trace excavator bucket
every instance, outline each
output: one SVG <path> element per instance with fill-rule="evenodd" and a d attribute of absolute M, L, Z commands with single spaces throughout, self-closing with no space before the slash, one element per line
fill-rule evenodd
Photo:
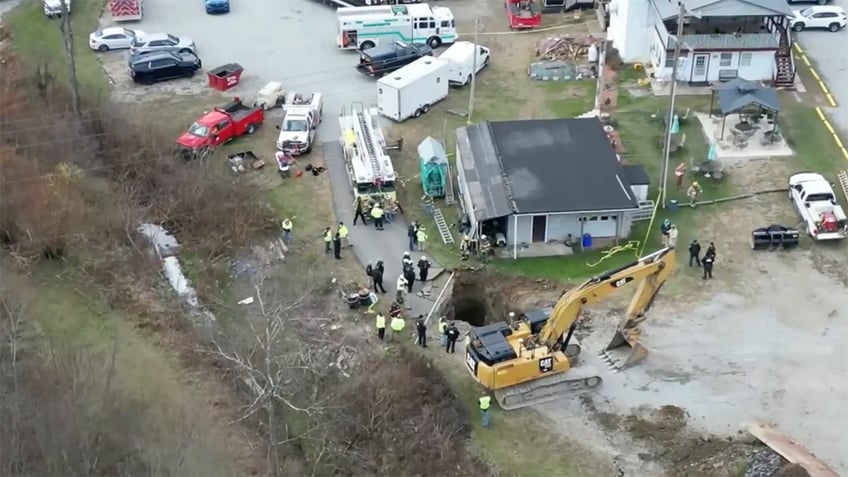
<path fill-rule="evenodd" d="M 628 368 L 640 362 L 646 358 L 649 353 L 647 349 L 639 341 L 639 335 L 638 330 L 631 329 L 625 330 L 618 329 L 607 347 L 599 353 L 600 356 L 609 367 L 617 372 Z"/>

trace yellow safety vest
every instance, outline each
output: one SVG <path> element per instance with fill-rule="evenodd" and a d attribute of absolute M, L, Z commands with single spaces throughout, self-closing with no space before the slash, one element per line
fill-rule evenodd
<path fill-rule="evenodd" d="M 422 230 L 418 230 L 416 236 L 417 234 L 417 238 L 418 242 L 426 242 L 427 238 L 427 237 L 426 233 Z"/>
<path fill-rule="evenodd" d="M 488 410 L 490 407 L 491 401 L 491 397 L 487 396 L 484 396 L 479 398 L 479 405 L 481 410 L 484 411 Z"/>
<path fill-rule="evenodd" d="M 401 318 L 397 317 L 393 317 L 391 321 L 391 327 L 393 331 L 398 332 L 402 331 L 403 330 L 405 326 L 405 321 Z"/>
<path fill-rule="evenodd" d="M 287 231 L 291 231 L 292 229 L 292 222 L 289 220 L 283 220 L 282 223 L 282 229 Z"/>
<path fill-rule="evenodd" d="M 446 332 L 447 328 L 447 323 L 445 322 L 441 322 L 439 326 L 439 329 L 442 334 L 443 334 Z"/>
<path fill-rule="evenodd" d="M 386 321 L 385 316 L 381 314 L 377 314 L 376 319 L 376 325 L 377 329 L 385 329 L 386 325 Z"/>
<path fill-rule="evenodd" d="M 371 216 L 376 219 L 378 218 L 382 218 L 384 212 L 383 211 L 380 207 L 374 207 L 371 211 Z"/>
<path fill-rule="evenodd" d="M 349 233 L 349 231 L 347 227 L 343 225 L 339 227 L 338 232 L 340 238 L 347 238 Z"/>
<path fill-rule="evenodd" d="M 331 242 L 333 238 L 332 232 L 329 231 L 325 233 L 324 237 L 324 241 L 327 242 Z"/>

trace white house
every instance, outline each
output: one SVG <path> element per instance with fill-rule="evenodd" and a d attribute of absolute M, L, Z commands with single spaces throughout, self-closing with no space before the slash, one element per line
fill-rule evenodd
<path fill-rule="evenodd" d="M 741 77 L 754 81 L 769 81 L 778 86 L 791 86 L 795 81 L 795 66 L 788 16 L 793 13 L 785 0 L 683 0 L 685 11 L 681 51 L 676 79 L 693 84 L 704 84 Z M 678 21 L 679 8 L 676 0 L 612 0 L 609 9 L 608 37 L 625 62 L 639 62 L 652 65 L 659 79 L 671 80 Z"/>
<path fill-rule="evenodd" d="M 586 234 L 591 235 L 593 244 L 606 244 L 629 236 L 632 223 L 641 212 L 640 202 L 647 199 L 648 179 L 641 166 L 622 166 L 598 118 L 561 119 L 484 122 L 457 129 L 456 164 L 460 202 L 475 232 L 499 238 L 514 250 L 552 242 L 566 242 L 569 238 L 577 242 Z"/>

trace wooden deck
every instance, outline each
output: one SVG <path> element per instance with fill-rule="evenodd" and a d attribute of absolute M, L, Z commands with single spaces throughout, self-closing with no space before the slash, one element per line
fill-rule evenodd
<path fill-rule="evenodd" d="M 787 436 L 779 432 L 772 427 L 761 423 L 753 423 L 745 426 L 750 433 L 783 457 L 791 463 L 800 465 L 809 473 L 811 477 L 839 477 L 839 475 L 826 464 L 818 459 L 799 444 L 795 442 Z"/>

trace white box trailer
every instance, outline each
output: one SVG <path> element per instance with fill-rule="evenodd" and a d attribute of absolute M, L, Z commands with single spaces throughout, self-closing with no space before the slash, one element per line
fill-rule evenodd
<path fill-rule="evenodd" d="M 475 52 L 475 45 L 471 42 L 461 41 L 455 43 L 440 55 L 439 58 L 446 60 L 450 63 L 449 70 L 449 83 L 453 86 L 463 86 L 470 83 L 472 76 L 472 70 L 476 69 L 475 74 L 479 74 L 481 70 L 488 65 L 490 58 L 490 50 L 486 47 L 478 45 L 476 49 L 477 53 L 476 64 L 474 56 Z"/>
<path fill-rule="evenodd" d="M 378 92 L 377 99 L 377 106 L 380 113 L 385 116 L 396 121 L 401 122 L 411 117 L 418 117 L 428 112 L 432 106 L 448 96 L 449 84 L 448 78 L 450 63 L 440 58 L 425 56 L 400 69 L 381 78 L 377 83 Z"/>

